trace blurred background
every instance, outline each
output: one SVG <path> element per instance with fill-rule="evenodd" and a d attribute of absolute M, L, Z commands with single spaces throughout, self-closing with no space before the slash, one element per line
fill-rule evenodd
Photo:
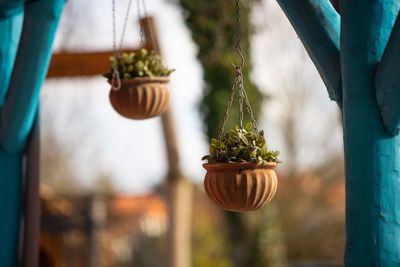
<path fill-rule="evenodd" d="M 230 64 L 238 60 L 234 50 L 234 1 L 148 0 L 146 4 L 148 15 L 153 17 L 162 54 L 167 65 L 177 70 L 171 76 L 171 118 L 177 149 L 172 155 L 167 151 L 166 140 L 172 136 L 165 133 L 166 121 L 156 118 L 143 121 L 134 121 L 123 118 L 112 109 L 108 99 L 109 86 L 102 76 L 48 78 L 41 94 L 41 182 L 42 220 L 40 266 L 63 267 L 133 267 L 314 267 L 342 266 L 344 238 L 344 185 L 341 120 L 338 108 L 334 102 L 330 102 L 325 87 L 302 45 L 275 0 L 250 0 L 241 2 L 241 17 L 242 45 L 246 56 L 245 85 L 260 126 L 265 132 L 269 149 L 280 150 L 282 163 L 278 168 L 279 189 L 272 202 L 258 211 L 246 213 L 233 213 L 220 210 L 206 197 L 202 184 L 205 173 L 200 157 L 208 153 L 208 142 L 218 131 L 234 76 L 234 70 Z M 68 0 L 55 41 L 54 54 L 85 52 L 110 51 L 112 46 L 111 0 Z M 140 41 L 137 2 L 133 1 L 123 47 L 130 48 L 138 47 Z M 121 31 L 128 0 L 117 0 L 117 35 Z M 236 117 L 232 115 L 231 126 Z"/>

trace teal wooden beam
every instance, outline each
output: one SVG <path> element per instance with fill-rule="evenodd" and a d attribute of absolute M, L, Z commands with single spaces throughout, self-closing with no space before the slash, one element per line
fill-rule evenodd
<path fill-rule="evenodd" d="M 22 208 L 23 160 L 26 141 L 31 129 L 38 105 L 39 91 L 46 75 L 51 53 L 51 48 L 59 19 L 65 0 L 32 0 L 22 1 L 0 0 L 0 76 L 1 80 L 0 87 L 0 238 L 0 267 L 12 267 L 19 266 L 18 253 L 20 246 L 19 237 Z"/>
<path fill-rule="evenodd" d="M 38 0 L 25 2 L 23 28 L 8 91 L 7 96 L 1 110 L 0 119 L 0 146 L 5 151 L 11 154 L 20 153 L 24 148 L 32 126 L 38 104 L 40 89 L 46 76 L 51 55 L 51 50 L 55 34 L 64 4 L 64 0 Z"/>
<path fill-rule="evenodd" d="M 22 183 L 23 155 L 19 154 L 11 155 L 6 153 L 0 148 L 0 230 L 0 266 L 5 267 L 14 267 L 19 265 L 17 263 L 19 247 L 19 237 L 22 203 Z"/>
<path fill-rule="evenodd" d="M 330 99 L 336 101 L 341 107 L 342 95 L 342 89 L 340 59 L 340 16 L 331 4 L 329 0 L 276 0 L 283 10 L 294 28 L 321 76 L 327 88 Z"/>
<path fill-rule="evenodd" d="M 0 0 L 0 20 L 6 19 L 9 18 L 14 17 L 17 15 L 22 15 L 24 10 L 24 4 L 25 0 Z"/>
<path fill-rule="evenodd" d="M 0 107 L 3 105 L 4 99 L 8 89 L 12 70 L 16 54 L 21 32 L 23 20 L 23 10 L 21 6 L 18 6 L 13 9 L 6 9 L 0 5 L 0 72 Z"/>
<path fill-rule="evenodd" d="M 0 149 L 0 236 L 5 238 L 0 238 L 0 265 L 8 267 L 13 266 L 17 266 L 17 262 L 19 243 L 18 244 L 19 237 L 22 199 L 22 165 L 23 157 L 22 153 L 11 155 Z M 3 104 L 9 86 L 11 74 L 16 54 L 23 22 L 23 4 L 17 5 L 12 5 L 1 3 L 0 6 L 0 97 L 0 109 Z"/>
<path fill-rule="evenodd" d="M 389 267 L 400 266 L 400 136 L 394 136 L 387 130 L 382 121 L 380 109 L 376 100 L 376 93 L 375 78 L 377 67 L 380 63 L 397 15 L 400 7 L 400 0 L 342 0 L 340 4 L 341 20 L 341 64 L 343 76 L 343 115 L 346 185 L 346 234 L 345 267 Z M 399 63 L 399 55 L 393 55 Z"/>
<path fill-rule="evenodd" d="M 391 134 L 395 135 L 399 134 L 400 126 L 400 14 L 399 14 L 394 26 L 389 40 L 378 68 L 375 79 L 376 81 L 376 95 L 384 124 Z"/>

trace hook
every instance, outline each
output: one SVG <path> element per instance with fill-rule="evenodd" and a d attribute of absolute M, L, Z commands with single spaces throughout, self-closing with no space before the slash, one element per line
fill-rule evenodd
<path fill-rule="evenodd" d="M 117 91 L 121 88 L 121 82 L 119 72 L 116 70 L 115 70 L 112 75 L 111 86 L 112 86 L 112 90 Z"/>
<path fill-rule="evenodd" d="M 243 67 L 245 64 L 245 59 L 242 53 L 241 48 L 240 46 L 236 46 L 235 49 L 241 60 L 240 65 L 236 65 L 232 62 L 231 61 L 231 65 L 237 69 L 237 70 L 243 68 Z"/>

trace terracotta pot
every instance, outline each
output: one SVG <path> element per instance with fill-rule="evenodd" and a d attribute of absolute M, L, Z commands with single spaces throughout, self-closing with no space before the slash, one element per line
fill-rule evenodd
<path fill-rule="evenodd" d="M 208 196 L 221 208 L 230 211 L 249 211 L 257 209 L 270 201 L 276 193 L 278 183 L 276 174 L 274 170 L 278 163 L 268 163 L 263 165 L 247 162 L 242 163 L 207 163 L 202 165 L 207 171 L 204 182 L 204 186 Z"/>
<path fill-rule="evenodd" d="M 145 119 L 157 116 L 163 113 L 167 110 L 169 103 L 169 92 L 168 87 L 169 77 L 162 77 L 150 78 L 144 77 L 142 78 L 136 78 L 128 80 L 121 80 L 121 88 L 118 90 L 110 90 L 109 96 L 111 104 L 116 111 L 121 115 L 127 118 L 134 119 Z"/>

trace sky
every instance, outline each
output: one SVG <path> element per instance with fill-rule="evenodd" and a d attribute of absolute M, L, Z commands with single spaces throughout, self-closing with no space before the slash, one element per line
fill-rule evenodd
<path fill-rule="evenodd" d="M 108 99 L 109 86 L 101 76 L 69 79 L 48 79 L 45 83 L 41 96 L 42 132 L 51 128 L 61 145 L 68 150 L 76 175 L 75 179 L 84 186 L 90 188 L 102 174 L 108 174 L 113 177 L 114 184 L 121 193 L 145 193 L 164 179 L 167 169 L 166 155 L 161 128 L 161 122 L 159 118 L 137 121 L 125 119 L 112 110 Z M 341 136 L 340 127 L 336 127 L 338 120 L 338 110 L 334 103 L 330 102 L 324 86 L 295 33 L 274 0 L 264 0 L 264 4 L 253 11 L 252 18 L 257 30 L 251 41 L 252 79 L 263 92 L 271 96 L 271 100 L 267 101 L 263 107 L 263 115 L 260 121 L 261 127 L 265 129 L 270 149 L 282 150 L 281 160 L 285 162 L 285 143 L 282 137 L 281 119 L 288 107 L 287 96 L 300 97 L 306 94 L 307 100 L 296 112 L 300 121 L 296 134 L 304 145 L 300 152 L 302 160 L 306 166 L 314 163 L 326 153 L 341 153 Z M 208 141 L 203 132 L 198 106 L 202 93 L 203 83 L 201 66 L 196 58 L 197 48 L 192 40 L 190 31 L 186 28 L 181 10 L 170 1 L 162 0 L 146 0 L 148 13 L 156 17 L 156 24 L 165 61 L 169 67 L 176 69 L 170 78 L 171 105 L 175 120 L 182 169 L 187 177 L 196 182 L 201 183 L 205 173 L 201 165 L 201 157 L 208 151 Z M 67 4 L 55 41 L 54 51 L 98 51 L 111 49 L 112 41 L 111 0 L 69 0 Z M 139 30 L 137 26 L 137 9 L 133 1 L 124 43 L 125 48 L 139 45 Z M 117 34 L 120 34 L 128 0 L 119 0 L 117 4 Z M 301 90 L 296 86 L 301 81 Z M 329 135 L 327 144 L 325 135 Z"/>

